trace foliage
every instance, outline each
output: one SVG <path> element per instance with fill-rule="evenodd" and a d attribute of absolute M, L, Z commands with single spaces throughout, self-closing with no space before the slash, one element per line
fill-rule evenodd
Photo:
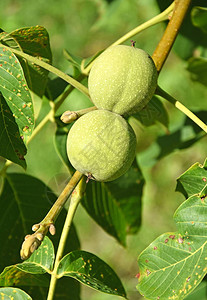
<path fill-rule="evenodd" d="M 207 27 L 207 10 L 205 1 L 197 1 L 196 6 L 188 0 L 183 1 L 185 7 L 190 6 L 172 50 L 163 47 L 162 62 L 155 55 L 160 40 L 166 32 L 160 22 L 167 21 L 172 8 L 157 17 L 157 3 L 162 13 L 170 1 L 145 2 L 113 0 L 114 1 L 78 1 L 59 2 L 61 7 L 68 3 L 72 25 L 68 27 L 68 20 L 63 23 L 65 27 L 60 36 L 68 41 L 62 55 L 58 54 L 57 47 L 63 48 L 63 43 L 57 46 L 54 42 L 55 30 L 50 35 L 44 26 L 30 26 L 26 16 L 25 20 L 17 19 L 20 29 L 10 28 L 6 21 L 0 35 L 0 168 L 1 183 L 0 188 L 0 255 L 0 299 L 66 299 L 77 300 L 81 299 L 80 289 L 82 284 L 107 294 L 113 299 L 119 296 L 133 300 L 140 297 L 138 292 L 133 293 L 129 282 L 123 270 L 130 268 L 125 258 L 130 249 L 130 240 L 136 242 L 132 263 L 138 281 L 137 290 L 147 299 L 205 299 L 207 264 L 206 256 L 207 160 L 201 163 L 205 159 L 206 127 L 205 123 L 207 107 L 206 101 L 207 55 L 206 41 Z M 130 44 L 130 38 L 136 39 L 137 46 L 149 52 L 155 51 L 152 56 L 159 71 L 159 85 L 177 98 L 191 110 L 189 114 L 185 106 L 170 96 L 166 98 L 171 104 L 162 100 L 157 92 L 143 110 L 128 119 L 135 132 L 138 141 L 136 158 L 127 173 L 114 181 L 105 183 L 91 180 L 85 185 L 86 178 L 76 174 L 68 159 L 66 151 L 66 139 L 72 125 L 62 121 L 61 114 L 69 110 L 80 116 L 93 107 L 87 90 L 87 79 L 91 66 L 100 53 L 112 43 L 119 43 L 118 36 L 123 38 L 122 43 Z M 110 256 L 102 259 L 89 251 L 82 250 L 79 239 L 86 245 L 95 246 L 103 233 L 101 229 L 94 239 L 91 231 L 85 235 L 75 229 L 80 225 L 72 222 L 80 200 L 83 207 L 78 207 L 83 214 L 78 220 L 83 223 L 82 229 L 98 224 L 107 235 L 113 236 L 112 247 L 125 246 L 124 257 L 115 252 L 115 258 L 112 264 L 116 272 L 104 260 L 110 261 Z M 175 189 L 186 198 L 177 208 L 173 217 L 177 230 L 171 225 L 172 209 L 176 208 L 176 195 L 168 196 L 175 179 L 181 172 Z M 25 235 L 25 246 L 30 240 L 34 240 L 29 249 L 31 256 L 21 263 L 19 252 Z M 64 193 L 65 199 L 52 218 L 50 208 L 57 198 L 61 198 Z M 165 219 L 170 231 L 160 235 L 167 227 L 159 229 L 158 219 Z M 52 17 L 57 7 L 55 3 L 48 8 Z M 146 230 L 145 217 L 153 224 Z M 170 176 L 170 186 L 165 186 L 165 179 Z M 135 261 L 135 255 L 139 252 L 138 269 Z M 169 50 L 172 54 L 163 68 Z M 39 9 L 40 1 L 31 5 Z M 157 185 L 155 173 L 161 176 Z M 46 235 L 48 231 L 53 235 L 50 240 Z M 31 228 L 36 232 L 28 237 Z M 159 184 L 162 189 L 155 195 Z M 77 33 L 72 32 L 78 23 Z M 184 163 L 185 152 L 189 156 Z M 69 235 L 64 227 L 70 228 Z M 171 107 L 172 103 L 180 112 Z M 56 15 L 62 19 L 60 11 Z M 70 204 L 65 202 L 70 196 Z M 65 193 L 69 186 L 71 192 Z M 59 66 L 54 67 L 52 60 Z M 140 20 L 137 25 L 137 14 Z M 128 30 L 131 35 L 125 35 Z"/>

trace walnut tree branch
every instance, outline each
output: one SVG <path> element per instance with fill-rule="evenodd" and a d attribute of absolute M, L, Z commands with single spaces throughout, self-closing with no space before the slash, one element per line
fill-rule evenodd
<path fill-rule="evenodd" d="M 158 73 L 161 70 L 174 43 L 185 16 L 187 12 L 191 2 L 191 0 L 175 0 L 175 4 L 173 13 L 168 24 L 162 37 L 153 54 L 152 57 L 155 63 Z"/>

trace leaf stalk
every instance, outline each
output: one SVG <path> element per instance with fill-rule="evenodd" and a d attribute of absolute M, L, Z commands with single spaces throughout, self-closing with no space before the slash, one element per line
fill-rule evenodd
<path fill-rule="evenodd" d="M 127 41 L 127 40 L 131 38 L 135 35 L 146 29 L 159 23 L 168 19 L 170 14 L 173 10 L 174 6 L 174 1 L 168 8 L 156 16 L 138 26 L 127 33 L 120 38 L 109 46 L 108 48 L 112 46 L 118 45 L 123 43 Z M 84 74 L 88 74 L 93 64 L 96 59 L 94 59 L 83 71 Z"/>
<path fill-rule="evenodd" d="M 87 87 L 86 87 L 78 81 L 63 72 L 55 67 L 33 56 L 27 54 L 23 52 L 12 48 L 2 44 L 0 44 L 0 48 L 1 47 L 8 49 L 17 55 L 22 57 L 34 64 L 38 65 L 43 68 L 54 74 L 58 76 L 76 88 L 84 94 L 90 98 L 89 95 L 89 93 Z"/>
<path fill-rule="evenodd" d="M 174 98 L 162 89 L 159 87 L 157 87 L 156 92 L 156 94 L 164 98 L 171 103 L 188 117 L 195 123 L 204 131 L 207 133 L 207 125 L 203 122 L 192 112 L 180 102 Z"/>
<path fill-rule="evenodd" d="M 67 215 L 62 232 L 60 239 L 56 256 L 54 266 L 54 268 L 52 272 L 51 278 L 48 295 L 47 300 L 52 300 L 54 297 L 56 284 L 57 282 L 57 272 L 60 261 L 62 258 L 65 246 L 69 231 L 70 230 L 75 213 L 82 198 L 85 191 L 86 185 L 86 179 L 84 175 L 80 181 L 73 192 L 71 196 L 70 204 Z"/>

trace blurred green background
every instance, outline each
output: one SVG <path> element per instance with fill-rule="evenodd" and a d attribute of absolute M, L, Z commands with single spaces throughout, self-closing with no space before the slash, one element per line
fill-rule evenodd
<path fill-rule="evenodd" d="M 155 142 L 156 138 L 168 134 L 163 125 L 158 124 L 145 128 L 137 121 L 135 125 L 138 133 L 138 153 L 137 158 L 146 181 L 143 197 L 142 227 L 137 235 L 128 237 L 128 245 L 127 249 L 122 248 L 114 239 L 109 236 L 90 219 L 82 207 L 79 208 L 75 218 L 75 224 L 81 241 L 82 249 L 89 251 L 97 255 L 113 267 L 122 280 L 130 300 L 143 299 L 136 290 L 137 278 L 134 276 L 138 273 L 137 258 L 141 251 L 163 232 L 176 230 L 172 216 L 175 210 L 185 198 L 175 191 L 176 183 L 176 178 L 197 161 L 203 163 L 206 157 L 206 137 L 187 149 L 174 151 L 157 162 L 156 157 L 159 152 L 158 146 Z M 65 72 L 69 72 L 70 66 L 63 54 L 63 48 L 78 56 L 85 58 L 108 46 L 128 31 L 159 13 L 159 9 L 155 0 L 116 0 L 112 1 L 100 0 L 38 0 L 34 1 L 20 0 L 0 0 L 0 27 L 5 31 L 10 32 L 18 28 L 39 25 L 44 26 L 49 33 L 53 57 L 53 65 Z M 53 142 L 55 129 L 55 124 L 48 123 L 30 144 L 27 155 L 28 173 L 42 180 L 58 193 L 61 191 L 69 175 L 67 169 L 62 163 L 57 153 Z M 187 63 L 172 51 L 160 75 L 159 82 L 160 86 L 176 97 L 187 106 L 196 111 L 207 110 L 207 91 L 205 87 L 198 83 L 191 81 L 190 75 L 186 68 Z M 159 24 L 141 33 L 133 38 L 136 42 L 136 46 L 141 48 L 152 54 L 165 28 L 165 24 Z M 163 102 L 169 113 L 169 132 L 174 132 L 182 125 L 185 120 L 184 116 L 168 103 Z M 69 108 L 81 105 L 86 105 L 88 100 L 78 91 L 74 91 L 60 109 L 59 114 Z M 86 287 L 82 287 L 82 299 L 99 300 L 114 300 L 118 297 L 96 292 Z M 38 115 L 41 103 L 41 99 L 34 95 L 36 115 Z M 10 166 L 9 171 L 23 172 L 21 168 L 16 166 Z M 46 145 L 47 153 L 40 151 Z M 181 134 L 192 134 L 187 131 Z"/>

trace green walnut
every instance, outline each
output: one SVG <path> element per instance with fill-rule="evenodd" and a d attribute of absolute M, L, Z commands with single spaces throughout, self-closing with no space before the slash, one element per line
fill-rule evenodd
<path fill-rule="evenodd" d="M 152 97 L 157 86 L 157 70 L 151 57 L 143 50 L 130 46 L 119 45 L 115 46 L 112 46 L 102 53 L 96 60 L 93 65 L 89 74 L 88 85 L 90 96 L 95 106 L 100 109 L 104 109 L 126 116 L 132 115 L 143 109 Z"/>
<path fill-rule="evenodd" d="M 106 110 L 95 110 L 84 115 L 76 121 L 69 132 L 67 140 L 67 153 L 70 161 L 74 168 L 92 179 L 99 181 L 111 181 L 121 176 L 128 170 L 132 163 L 135 156 L 136 146 L 136 137 L 132 128 L 124 118 L 117 114 Z"/>

